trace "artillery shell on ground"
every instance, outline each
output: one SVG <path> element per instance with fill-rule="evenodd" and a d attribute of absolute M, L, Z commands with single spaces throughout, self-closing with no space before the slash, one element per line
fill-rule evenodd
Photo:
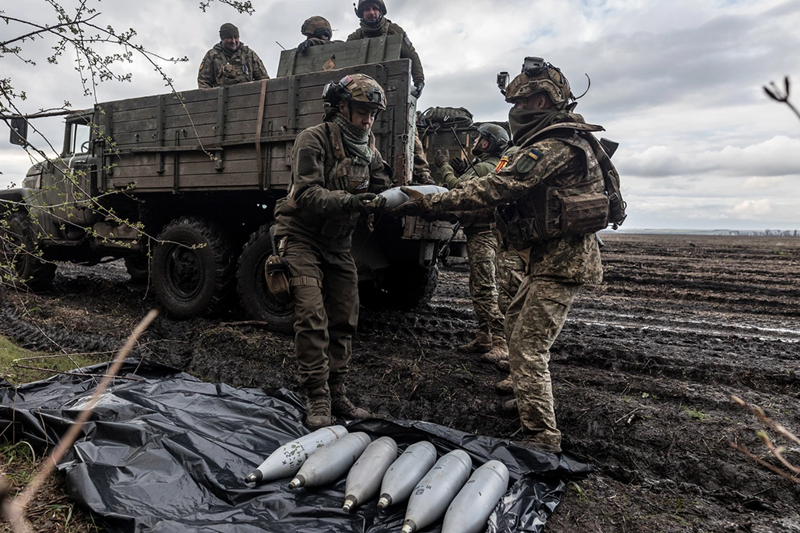
<path fill-rule="evenodd" d="M 307 459 L 318 450 L 333 441 L 347 435 L 348 431 L 342 426 L 332 426 L 321 429 L 292 441 L 278 448 L 254 471 L 245 478 L 246 482 L 253 483 L 278 479 L 295 475 Z"/>
<path fill-rule="evenodd" d="M 437 458 L 436 448 L 429 442 L 423 441 L 409 446 L 399 459 L 393 463 L 384 476 L 380 491 L 381 495 L 378 505 L 379 510 L 390 506 L 405 501 L 422 478 L 433 466 Z"/>
<path fill-rule="evenodd" d="M 471 469 L 471 460 L 468 454 L 461 450 L 454 450 L 441 458 L 425 476 L 415 488 L 410 498 L 401 533 L 414 533 L 418 530 L 424 528 L 440 519 L 445 513 L 448 507 L 469 477 Z"/>
<path fill-rule="evenodd" d="M 394 440 L 389 437 L 381 437 L 369 445 L 361 456 L 351 469 L 347 477 L 345 494 L 346 494 L 343 510 L 349 513 L 351 509 L 377 496 L 380 485 L 385 473 L 397 458 L 397 446 Z"/>
<path fill-rule="evenodd" d="M 442 533 L 478 533 L 486 530 L 487 521 L 493 510 L 506 491 L 509 479 L 509 473 L 507 467 L 499 461 L 491 460 L 476 470 L 452 502 L 445 515 L 442 529 Z"/>
<path fill-rule="evenodd" d="M 349 434 L 332 442 L 308 458 L 289 485 L 290 489 L 307 486 L 318 486 L 333 482 L 349 470 L 371 442 L 371 438 L 365 433 L 359 432 Z"/>

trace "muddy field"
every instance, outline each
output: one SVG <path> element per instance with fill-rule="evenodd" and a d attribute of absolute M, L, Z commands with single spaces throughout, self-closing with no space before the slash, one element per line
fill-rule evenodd
<path fill-rule="evenodd" d="M 800 485 L 770 472 L 730 447 L 733 441 L 763 456 L 766 452 L 754 433 L 763 427 L 748 411 L 730 401 L 732 393 L 765 409 L 772 418 L 800 434 L 800 238 L 656 236 L 604 235 L 605 284 L 582 292 L 554 349 L 552 366 L 558 422 L 564 436 L 563 448 L 595 466 L 596 474 L 571 486 L 563 503 L 548 523 L 547 532 L 697 532 L 701 531 L 800 532 Z M 504 397 L 495 393 L 494 384 L 505 376 L 496 369 L 454 349 L 470 339 L 475 323 L 469 300 L 464 266 L 442 270 L 439 285 L 432 303 L 413 313 L 362 311 L 360 333 L 354 345 L 351 381 L 352 396 L 370 410 L 397 418 L 426 420 L 470 432 L 513 439 L 520 427 L 517 417 L 500 409 Z M 41 295 L 7 292 L 0 313 L 0 333 L 33 350 L 96 353 L 107 358 L 155 301 L 144 285 L 131 284 L 120 262 L 89 268 L 61 265 L 53 290 Z M 296 388 L 291 339 L 242 322 L 246 319 L 233 312 L 220 318 L 175 322 L 161 316 L 146 334 L 139 353 L 209 379 L 244 386 Z M 787 457 L 800 464 L 800 449 L 789 447 Z"/>

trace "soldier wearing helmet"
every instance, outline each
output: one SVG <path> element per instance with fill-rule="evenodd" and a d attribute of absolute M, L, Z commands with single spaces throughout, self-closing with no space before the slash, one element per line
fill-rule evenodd
<path fill-rule="evenodd" d="M 347 41 L 351 41 L 387 35 L 402 35 L 401 52 L 400 57 L 410 59 L 412 78 L 414 85 L 411 93 L 416 99 L 421 96 L 425 83 L 424 71 L 420 58 L 404 29 L 386 18 L 387 10 L 384 0 L 359 0 L 355 11 L 360 20 L 360 28 L 348 36 Z M 429 165 L 426 158 L 423 146 L 415 128 L 413 177 L 415 181 L 421 183 L 432 184 Z"/>
<path fill-rule="evenodd" d="M 557 428 L 549 368 L 550 348 L 561 331 L 572 303 L 583 284 L 596 284 L 602 281 L 602 266 L 595 232 L 607 226 L 609 212 L 605 181 L 610 163 L 592 133 L 603 129 L 586 123 L 572 112 L 575 104 L 567 79 L 559 69 L 539 58 L 526 58 L 522 71 L 505 90 L 506 101 L 514 105 L 508 115 L 515 147 L 504 154 L 494 172 L 482 178 L 476 178 L 447 193 L 424 196 L 409 190 L 414 199 L 391 211 L 397 215 L 441 216 L 445 212 L 476 211 L 489 207 L 495 208 L 495 220 L 501 237 L 525 260 L 525 276 L 505 314 L 505 330 L 509 347 L 509 365 L 525 444 L 547 451 L 560 452 L 561 434 Z"/>
<path fill-rule="evenodd" d="M 496 363 L 508 360 L 508 349 L 504 329 L 504 318 L 498 307 L 498 293 L 495 261 L 498 243 L 494 233 L 493 210 L 482 220 L 476 220 L 469 212 L 457 214 L 467 239 L 467 253 L 470 270 L 469 287 L 477 322 L 475 338 L 470 342 L 458 348 L 461 352 L 482 354 L 481 359 L 487 362 Z M 504 128 L 495 124 L 485 123 L 478 127 L 478 134 L 472 147 L 472 153 L 476 158 L 469 164 L 459 165 L 461 171 L 457 177 L 452 165 L 447 162 L 447 155 L 438 150 L 433 162 L 441 171 L 443 178 L 443 185 L 449 189 L 460 188 L 471 180 L 489 175 L 497 167 L 501 156 L 509 146 L 510 136 Z M 453 163 L 463 160 L 455 159 Z"/>
<path fill-rule="evenodd" d="M 225 23 L 219 29 L 220 42 L 208 51 L 200 65 L 198 76 L 198 88 L 204 89 L 270 78 L 263 63 L 255 52 L 239 40 L 239 29 L 231 23 Z"/>
<path fill-rule="evenodd" d="M 368 412 L 355 406 L 346 395 L 345 379 L 351 354 L 351 343 L 357 327 L 359 303 L 356 266 L 350 251 L 352 233 L 360 217 L 371 213 L 383 206 L 385 199 L 375 194 L 391 186 L 391 170 L 377 150 L 371 128 L 378 113 L 386 109 L 386 94 L 377 82 L 364 74 L 351 74 L 336 82 L 329 83 L 324 90 L 325 114 L 323 123 L 306 129 L 297 136 L 292 152 L 292 182 L 287 197 L 277 203 L 275 211 L 280 254 L 288 261 L 295 308 L 295 347 L 301 382 L 307 396 L 307 424 L 310 429 L 331 425 L 335 415 L 358 419 L 370 417 Z"/>
<path fill-rule="evenodd" d="M 328 20 L 320 16 L 314 16 L 305 20 L 301 28 L 301 32 L 307 39 L 298 45 L 298 52 L 305 54 L 309 47 L 329 44 L 333 42 L 341 42 L 339 41 L 332 41 L 332 28 Z"/>

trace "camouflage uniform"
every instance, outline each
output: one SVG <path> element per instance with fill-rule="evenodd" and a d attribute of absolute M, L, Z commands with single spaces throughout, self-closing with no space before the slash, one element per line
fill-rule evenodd
<path fill-rule="evenodd" d="M 403 28 L 392 22 L 384 16 L 378 25 L 371 27 L 362 21 L 359 29 L 348 36 L 347 41 L 351 41 L 381 36 L 398 34 L 403 36 L 400 57 L 411 59 L 412 77 L 414 84 L 424 83 L 425 78 L 422 64 L 418 54 Z M 433 183 L 430 177 L 430 169 L 423 146 L 418 134 L 417 128 L 415 128 L 413 174 L 418 180 L 424 183 Z"/>
<path fill-rule="evenodd" d="M 401 58 L 406 58 L 411 60 L 412 76 L 414 83 L 424 82 L 424 73 L 422 64 L 418 54 L 403 28 L 387 19 L 386 17 L 382 17 L 380 23 L 373 27 L 368 25 L 362 21 L 359 29 L 358 29 L 348 36 L 347 41 L 351 41 L 388 35 L 394 35 L 398 34 L 403 36 L 401 47 Z"/>
<path fill-rule="evenodd" d="M 541 242 L 532 242 L 524 249 L 519 243 L 511 242 L 527 263 L 527 275 L 507 310 L 505 328 L 509 346 L 509 360 L 521 422 L 526 435 L 537 442 L 559 447 L 561 436 L 556 426 L 549 369 L 549 350 L 562 328 L 572 301 L 583 284 L 597 284 L 603 280 L 599 248 L 594 234 L 555 237 Z M 515 153 L 509 165 L 484 178 L 473 180 L 450 192 L 425 196 L 408 209 L 399 208 L 397 213 L 414 214 L 414 210 L 432 214 L 514 204 L 523 216 L 531 216 L 530 208 L 543 198 L 548 187 L 563 188 L 582 186 L 603 191 L 602 174 L 597 182 L 597 159 L 572 143 L 578 134 L 563 131 L 548 138 L 539 139 L 534 135 Z"/>
<path fill-rule="evenodd" d="M 467 252 L 470 270 L 469 285 L 471 297 L 478 324 L 476 339 L 480 341 L 485 339 L 485 343 L 490 343 L 505 339 L 503 316 L 498 308 L 498 299 L 495 258 L 497 250 L 497 240 L 494 234 L 493 224 L 486 222 L 462 220 L 464 233 L 467 238 Z M 473 179 L 489 175 L 499 163 L 499 157 L 482 153 L 461 177 L 456 177 L 451 165 L 447 164 L 442 165 L 441 169 L 445 187 L 452 189 L 460 188 Z"/>
<path fill-rule="evenodd" d="M 205 89 L 265 79 L 269 79 L 267 71 L 257 54 L 243 43 L 234 53 L 227 50 L 218 42 L 212 49 L 208 51 L 201 63 L 198 75 L 198 88 Z"/>

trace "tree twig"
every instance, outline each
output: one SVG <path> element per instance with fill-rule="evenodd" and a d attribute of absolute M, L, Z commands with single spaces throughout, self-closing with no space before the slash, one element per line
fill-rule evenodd
<path fill-rule="evenodd" d="M 67 451 L 72 445 L 79 435 L 84 423 L 88 420 L 101 397 L 119 371 L 124 361 L 141 335 L 158 315 L 158 310 L 151 310 L 134 330 L 123 347 L 119 352 L 107 374 L 100 383 L 86 406 L 54 450 L 50 457 L 44 460 L 38 472 L 34 478 L 17 498 L 5 505 L 6 515 L 16 533 L 27 532 L 31 530 L 25 518 L 25 511 L 33 497 Z"/>

